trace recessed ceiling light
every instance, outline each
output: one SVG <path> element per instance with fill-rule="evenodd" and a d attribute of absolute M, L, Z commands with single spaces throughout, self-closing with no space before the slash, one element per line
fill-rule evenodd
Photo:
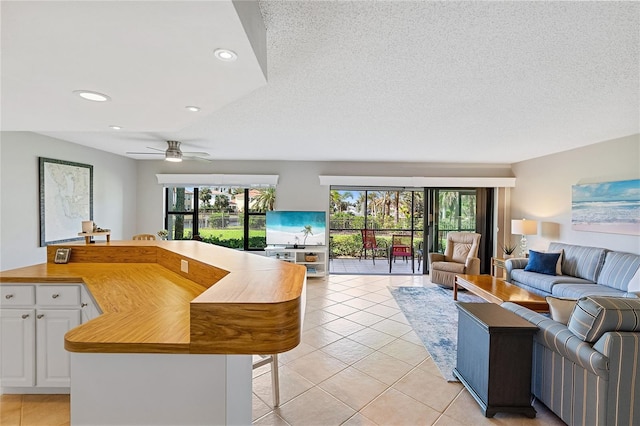
<path fill-rule="evenodd" d="M 226 49 L 217 49 L 214 51 L 214 55 L 219 59 L 223 61 L 234 61 L 238 58 L 237 54 L 233 51 Z"/>
<path fill-rule="evenodd" d="M 108 127 L 114 130 L 120 130 L 123 128 L 120 126 L 115 125 L 111 125 Z"/>
<path fill-rule="evenodd" d="M 196 112 L 200 111 L 200 108 L 196 106 L 186 106 L 185 108 L 190 111 L 192 112 Z"/>
<path fill-rule="evenodd" d="M 101 102 L 109 101 L 110 97 L 104 94 L 96 92 L 84 90 L 77 90 L 73 92 L 73 93 L 83 98 L 84 99 L 92 101 Z"/>

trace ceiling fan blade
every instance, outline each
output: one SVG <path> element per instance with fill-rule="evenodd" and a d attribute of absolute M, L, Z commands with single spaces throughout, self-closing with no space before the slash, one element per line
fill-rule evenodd
<path fill-rule="evenodd" d="M 209 157 L 210 155 L 209 153 L 205 152 L 184 152 L 183 150 L 182 154 L 184 155 L 193 156 L 202 156 Z"/>
<path fill-rule="evenodd" d="M 160 153 L 142 152 L 127 152 L 124 154 L 131 155 L 164 155 L 164 153 Z"/>
<path fill-rule="evenodd" d="M 192 160 L 206 162 L 212 162 L 215 160 L 211 159 L 202 157 L 193 156 L 195 157 L 182 157 L 187 160 Z"/>

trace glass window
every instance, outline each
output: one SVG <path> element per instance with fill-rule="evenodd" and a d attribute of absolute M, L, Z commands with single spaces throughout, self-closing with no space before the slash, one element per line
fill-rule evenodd
<path fill-rule="evenodd" d="M 169 231 L 169 239 L 192 239 L 195 234 L 199 235 L 202 241 L 227 247 L 248 250 L 262 250 L 266 245 L 265 219 L 267 210 L 273 210 L 275 203 L 275 187 L 255 189 L 232 187 L 208 186 L 192 188 L 167 188 L 166 224 Z"/>

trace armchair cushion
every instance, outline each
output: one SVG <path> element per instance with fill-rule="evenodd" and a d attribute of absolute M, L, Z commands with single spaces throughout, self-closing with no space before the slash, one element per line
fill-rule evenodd
<path fill-rule="evenodd" d="M 447 259 L 447 260 L 459 263 L 465 263 L 471 249 L 472 244 L 468 243 L 455 243 L 453 247 L 453 251 L 451 259 Z"/>
<path fill-rule="evenodd" d="M 595 342 L 605 333 L 611 331 L 640 331 L 640 299 L 594 296 L 590 296 L 579 300 L 570 318 L 568 325 L 568 329 L 574 334 L 584 341 L 591 343 Z"/>
<path fill-rule="evenodd" d="M 432 269 L 436 269 L 441 271 L 454 273 L 459 274 L 465 274 L 465 263 L 445 262 L 436 262 L 432 264 Z"/>

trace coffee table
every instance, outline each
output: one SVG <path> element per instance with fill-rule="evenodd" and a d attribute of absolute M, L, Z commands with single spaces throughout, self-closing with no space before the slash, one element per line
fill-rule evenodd
<path fill-rule="evenodd" d="M 456 275 L 453 290 L 453 299 L 457 300 L 458 287 L 464 288 L 474 294 L 491 303 L 500 304 L 504 302 L 512 302 L 537 312 L 548 312 L 549 308 L 545 298 L 502 280 L 491 275 Z"/>

